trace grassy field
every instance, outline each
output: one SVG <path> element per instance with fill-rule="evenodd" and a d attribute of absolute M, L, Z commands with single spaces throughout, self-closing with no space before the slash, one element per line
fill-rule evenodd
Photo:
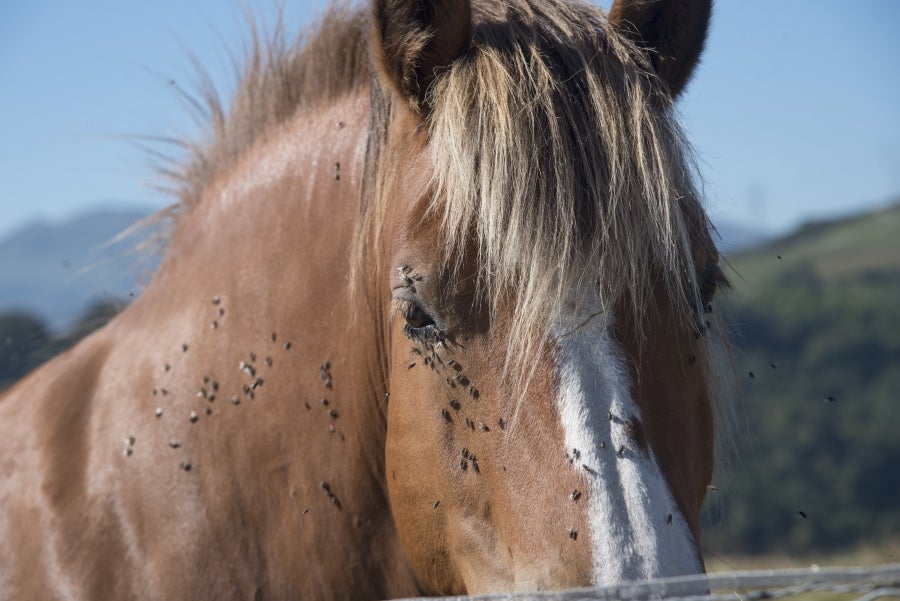
<path fill-rule="evenodd" d="M 838 553 L 817 555 L 813 554 L 803 556 L 774 554 L 770 555 L 738 556 L 707 554 L 705 558 L 707 569 L 710 573 L 716 573 L 751 570 L 790 569 L 809 568 L 813 566 L 828 568 L 871 566 L 895 563 L 900 563 L 900 538 L 888 544 L 876 547 L 865 547 Z M 860 598 L 860 593 L 812 592 L 784 597 L 792 601 L 850 601 Z M 735 591 L 735 601 L 743 601 L 746 597 Z M 900 595 L 896 597 L 879 597 L 879 601 L 886 601 L 890 599 L 900 599 Z"/>
<path fill-rule="evenodd" d="M 705 558 L 707 569 L 711 573 L 746 570 L 805 568 L 815 565 L 828 567 L 872 566 L 893 563 L 900 563 L 900 536 L 895 541 L 879 547 L 866 547 L 830 554 L 791 555 L 773 554 L 742 556 L 707 554 Z"/>

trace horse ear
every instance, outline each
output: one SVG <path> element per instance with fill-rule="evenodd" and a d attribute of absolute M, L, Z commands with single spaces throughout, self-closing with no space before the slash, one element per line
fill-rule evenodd
<path fill-rule="evenodd" d="M 703 50 L 710 18 L 712 0 L 615 0 L 609 14 L 609 22 L 618 30 L 630 38 L 647 51 L 651 62 L 658 76 L 668 84 L 672 97 L 677 97 L 687 84 Z"/>
<path fill-rule="evenodd" d="M 408 99 L 413 109 L 421 113 L 426 106 L 428 89 L 435 77 L 436 70 L 447 66 L 465 51 L 470 44 L 472 33 L 471 0 L 374 0 L 373 38 L 375 59 L 384 80 L 399 93 Z"/>

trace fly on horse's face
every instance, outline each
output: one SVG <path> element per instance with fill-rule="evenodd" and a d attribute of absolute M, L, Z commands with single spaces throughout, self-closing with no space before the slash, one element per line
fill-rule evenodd
<path fill-rule="evenodd" d="M 666 250 L 653 249 L 636 283 L 619 288 L 607 282 L 629 277 L 627 264 L 612 273 L 603 253 L 616 258 L 615 244 L 634 248 L 612 235 L 597 244 L 585 240 L 604 230 L 603 219 L 616 219 L 611 203 L 655 201 L 639 191 L 630 198 L 603 198 L 641 187 L 615 186 L 616 170 L 604 133 L 590 130 L 629 120 L 607 115 L 592 123 L 587 107 L 615 75 L 610 37 L 495 42 L 497 29 L 507 36 L 551 23 L 565 8 L 475 16 L 466 2 L 439 2 L 422 13 L 388 0 L 377 2 L 375 32 L 381 75 L 395 96 L 387 143 L 402 157 L 385 173 L 393 206 L 386 219 L 390 250 L 382 284 L 391 290 L 386 472 L 393 513 L 408 554 L 423 580 L 436 591 L 534 590 L 694 573 L 704 570 L 697 544 L 699 511 L 712 470 L 712 413 L 704 355 L 700 306 L 707 306 L 720 276 L 704 218 L 698 228 L 694 199 L 672 201 L 682 232 L 674 234 Z M 664 113 L 686 82 L 703 46 L 710 6 L 703 2 L 640 3 L 618 1 L 610 13 L 610 31 L 625 35 L 658 76 L 640 75 Z M 529 225 L 550 231 L 540 219 L 557 220 L 574 235 L 560 247 L 559 273 L 541 269 L 542 239 L 532 246 Z M 519 75 L 540 79 L 527 55 L 521 71 L 503 54 L 539 52 L 559 80 L 531 88 L 514 79 Z M 567 176 L 576 182 L 570 204 L 536 219 L 520 203 L 556 203 Z M 445 133 L 478 112 L 468 138 L 454 139 Z M 494 210 L 494 189 L 518 191 L 521 197 L 498 199 L 506 208 Z M 583 138 L 602 138 L 596 145 L 565 139 L 571 122 Z M 560 166 L 555 142 L 580 153 L 562 157 L 578 166 Z M 514 163 L 516 151 L 537 156 L 529 171 Z M 533 126 L 549 113 L 563 125 L 546 122 L 547 132 Z M 684 253 L 672 267 L 658 255 Z M 521 178 L 533 184 L 502 184 L 497 178 Z M 669 278 L 691 281 L 684 289 L 664 283 Z M 528 89 L 537 89 L 535 97 L 514 98 Z M 503 147 L 532 142 L 534 149 Z M 591 56 L 582 66 L 565 62 Z M 634 151 L 622 137 L 622 154 Z M 673 288 L 691 299 L 672 298 Z M 463 198 L 446 198 L 464 187 Z"/>

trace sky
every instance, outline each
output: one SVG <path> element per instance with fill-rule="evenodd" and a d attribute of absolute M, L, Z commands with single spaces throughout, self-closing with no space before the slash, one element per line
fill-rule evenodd
<path fill-rule="evenodd" d="M 810 219 L 823 219 L 870 209 L 900 198 L 900 2 L 889 0 L 838 2 L 834 0 L 718 0 L 704 58 L 678 108 L 699 159 L 707 205 L 713 220 L 780 234 Z M 172 200 L 154 189 L 151 162 L 130 136 L 197 136 L 199 130 L 172 87 L 190 90 L 196 80 L 189 56 L 194 55 L 226 93 L 234 87 L 228 53 L 239 53 L 244 24 L 241 0 L 82 0 L 1 0 L 0 13 L 0 237 L 33 220 L 59 221 L 96 207 L 164 207 Z M 285 0 L 286 21 L 290 29 L 309 21 L 322 4 Z M 250 1 L 251 10 L 271 20 L 273 0 Z"/>

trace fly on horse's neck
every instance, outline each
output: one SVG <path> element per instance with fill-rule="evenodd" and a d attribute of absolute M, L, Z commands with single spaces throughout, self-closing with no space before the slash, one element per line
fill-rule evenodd
<path fill-rule="evenodd" d="M 698 515 L 712 471 L 721 334 L 712 312 L 716 288 L 725 283 L 673 107 L 703 50 L 710 0 L 616 1 L 608 15 L 580 0 L 376 0 L 362 11 L 333 6 L 297 45 L 261 42 L 252 53 L 231 109 L 172 174 L 179 197 L 163 262 L 146 292 L 107 326 L 27 377 L 0 400 L 0 599 L 348 599 L 554 589 L 701 572 Z"/>

